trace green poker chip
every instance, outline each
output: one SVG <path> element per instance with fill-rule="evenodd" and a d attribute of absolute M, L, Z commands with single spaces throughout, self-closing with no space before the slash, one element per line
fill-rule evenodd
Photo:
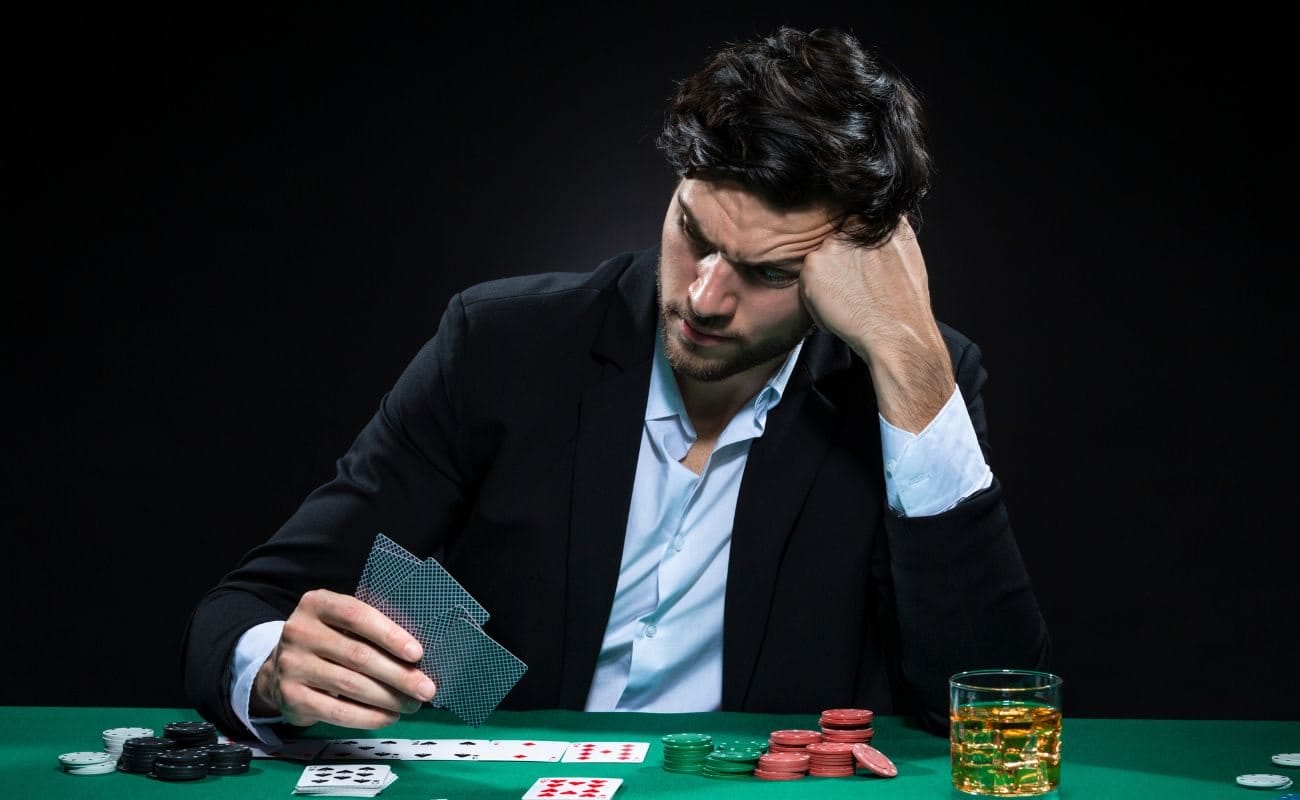
<path fill-rule="evenodd" d="M 713 738 L 710 734 L 700 733 L 675 733 L 673 734 L 667 734 L 661 737 L 662 743 L 666 746 L 680 746 L 684 747 L 701 746 L 713 747 Z"/>

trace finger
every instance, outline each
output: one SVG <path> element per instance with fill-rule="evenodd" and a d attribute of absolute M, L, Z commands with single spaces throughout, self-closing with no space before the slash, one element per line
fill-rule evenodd
<path fill-rule="evenodd" d="M 356 600 L 342 595 L 305 597 L 298 610 L 286 623 L 281 635 L 282 641 L 289 644 L 280 655 L 282 674 L 322 689 L 386 708 L 404 707 L 432 699 L 437 688 L 416 666 L 398 659 L 388 650 L 343 627 L 349 615 L 356 613 L 355 604 L 342 603 L 338 600 Z M 401 699 L 388 703 L 378 703 L 378 693 L 367 691 L 363 678 L 383 686 L 385 693 Z M 364 630 L 383 630 L 388 626 L 397 627 L 386 616 L 359 601 L 355 601 L 387 625 L 359 626 Z M 343 617 L 331 616 L 330 608 L 337 612 L 341 606 Z"/>
<path fill-rule="evenodd" d="M 395 680 L 386 679 L 384 675 L 376 677 L 364 670 L 332 660 L 327 649 L 313 651 L 301 648 L 286 647 L 279 654 L 278 668 L 282 685 L 303 686 L 336 698 L 345 699 L 382 711 L 394 713 L 409 713 L 419 709 L 422 700 L 401 690 L 397 685 L 409 678 L 404 672 Z M 287 705 L 293 705 L 290 689 L 282 688 L 283 702 Z M 404 668 L 414 674 L 417 681 L 429 680 L 413 668 Z M 377 651 L 372 651 L 377 657 L 395 664 L 388 656 Z M 315 703 L 320 699 L 310 695 L 303 695 L 304 700 Z"/>
<path fill-rule="evenodd" d="M 289 724 L 304 727 L 320 722 L 356 729 L 377 729 L 393 724 L 400 718 L 400 714 L 391 710 L 378 708 L 343 697 L 337 697 L 318 688 L 301 683 L 285 684 L 283 717 Z"/>
<path fill-rule="evenodd" d="M 384 649 L 392 655 L 409 662 L 418 662 L 422 655 L 422 646 L 413 636 L 384 614 L 368 604 L 354 597 L 321 589 L 306 593 L 299 604 L 331 627 L 349 632 Z"/>

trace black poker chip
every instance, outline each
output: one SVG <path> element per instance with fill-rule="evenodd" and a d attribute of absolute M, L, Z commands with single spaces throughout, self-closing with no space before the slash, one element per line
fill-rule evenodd
<path fill-rule="evenodd" d="M 148 774 L 152 770 L 156 757 L 161 753 L 177 748 L 177 741 L 167 737 L 139 737 L 126 740 L 123 744 L 122 753 L 118 761 L 117 767 L 119 771 L 131 773 Z"/>
<path fill-rule="evenodd" d="M 207 744 L 213 744 L 217 742 L 217 731 L 214 724 L 204 721 L 192 721 L 186 720 L 171 722 L 164 726 L 164 736 L 175 740 L 180 747 L 190 747 Z"/>
<path fill-rule="evenodd" d="M 175 748 L 159 752 L 156 756 L 150 773 L 151 777 L 161 780 L 175 781 L 194 780 L 208 775 L 210 757 L 208 752 L 200 746 L 191 748 Z"/>
<path fill-rule="evenodd" d="M 194 766 L 176 766 L 156 763 L 148 775 L 161 781 L 186 781 L 200 779 L 207 776 L 208 772 L 206 764 L 201 764 Z"/>
<path fill-rule="evenodd" d="M 202 746 L 209 756 L 208 774 L 236 774 L 248 771 L 252 760 L 252 749 L 246 745 L 235 743 L 220 743 Z"/>

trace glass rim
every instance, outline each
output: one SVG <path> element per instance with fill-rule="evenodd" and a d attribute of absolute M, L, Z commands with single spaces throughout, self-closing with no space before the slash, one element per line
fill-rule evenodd
<path fill-rule="evenodd" d="M 1053 673 L 1036 670 L 1022 669 L 976 669 L 956 673 L 949 677 L 950 688 L 957 688 L 975 691 L 998 692 L 1033 692 L 1062 687 L 1064 681 L 1060 676 Z M 986 676 L 1012 676 L 1014 675 L 1041 679 L 1041 684 L 1030 686 L 995 686 L 975 685 L 965 682 L 970 678 Z"/>

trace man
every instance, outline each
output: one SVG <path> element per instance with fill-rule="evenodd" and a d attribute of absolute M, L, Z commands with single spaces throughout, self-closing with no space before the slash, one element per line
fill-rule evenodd
<path fill-rule="evenodd" d="M 680 83 L 658 142 L 678 176 L 657 248 L 614 256 L 589 273 L 548 274 L 483 283 L 453 297 L 435 335 L 415 357 L 323 487 L 199 603 L 186 636 L 185 682 L 195 707 L 229 733 L 274 739 L 276 723 L 380 728 L 432 698 L 437 688 L 417 669 L 421 645 L 393 621 L 351 596 L 375 535 L 383 532 L 420 557 L 435 555 L 492 615 L 486 630 L 530 667 L 502 705 L 600 710 L 809 712 L 849 705 L 916 714 L 934 731 L 946 724 L 946 676 L 969 667 L 1045 667 L 1048 637 L 985 454 L 984 373 L 976 345 L 932 316 L 925 265 L 912 224 L 932 177 L 921 106 L 907 84 L 845 32 L 781 30 L 771 37 L 721 50 L 699 73 Z"/>

